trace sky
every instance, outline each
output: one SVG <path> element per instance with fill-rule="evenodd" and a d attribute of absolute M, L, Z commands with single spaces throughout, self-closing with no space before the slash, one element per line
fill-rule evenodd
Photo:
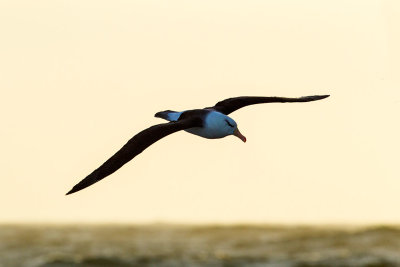
<path fill-rule="evenodd" d="M 0 180 L 0 222 L 103 223 L 147 223 L 151 222 L 202 223 L 364 224 L 383 223 L 400 223 L 400 172 L 398 167 L 400 126 L 400 5 L 398 1 L 320 1 L 314 0 L 252 1 L 158 1 L 92 0 L 80 1 L 44 0 L 38 1 L 0 1 L 0 104 L 1 124 L 0 139 L 2 170 Z M 330 93 L 329 99 L 310 103 L 268 104 L 247 107 L 230 114 L 248 140 L 245 144 L 233 136 L 210 141 L 184 132 L 178 132 L 159 141 L 109 177 L 77 194 L 65 196 L 67 191 L 106 160 L 139 131 L 162 121 L 153 115 L 165 109 L 182 110 L 210 106 L 226 98 L 240 96 L 276 96 L 295 97 Z"/>

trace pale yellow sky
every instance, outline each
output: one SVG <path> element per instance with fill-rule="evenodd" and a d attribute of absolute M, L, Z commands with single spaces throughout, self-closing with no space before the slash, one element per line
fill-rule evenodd
<path fill-rule="evenodd" d="M 53 1 L 9 1 L 0 1 L 0 87 L 1 137 L 0 222 L 178 222 L 333 223 L 399 223 L 400 183 L 399 159 L 400 113 L 400 5 L 398 1 L 158 1 Z M 162 121 L 153 117 L 157 111 L 168 109 L 181 110 L 209 106 L 225 98 L 246 95 L 295 97 L 314 94 L 331 94 L 330 98 L 319 102 L 296 104 L 267 104 L 248 107 L 231 114 L 248 140 L 246 144 L 233 137 L 210 141 L 181 131 L 161 140 L 111 176 L 89 188 L 70 196 L 63 194 L 115 152 L 138 131 Z"/>

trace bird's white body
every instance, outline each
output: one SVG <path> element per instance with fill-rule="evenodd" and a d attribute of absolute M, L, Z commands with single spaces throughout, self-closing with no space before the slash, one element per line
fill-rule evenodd
<path fill-rule="evenodd" d="M 232 135 L 237 126 L 236 122 L 233 119 L 226 115 L 216 111 L 211 111 L 204 117 L 204 123 L 203 127 L 197 127 L 186 129 L 185 131 L 190 133 L 196 135 L 209 139 L 223 138 L 229 135 Z M 170 112 L 165 119 L 169 121 L 177 121 L 183 112 Z"/>

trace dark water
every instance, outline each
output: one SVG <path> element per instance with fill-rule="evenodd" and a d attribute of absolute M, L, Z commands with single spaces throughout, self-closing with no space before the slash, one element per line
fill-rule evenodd
<path fill-rule="evenodd" d="M 155 266 L 159 267 L 174 266 L 194 266 L 230 267 L 293 266 L 297 267 L 318 266 L 400 266 L 400 227 L 341 228 L 337 227 L 303 227 L 259 226 L 177 226 L 163 225 L 141 226 L 22 226 L 2 225 L 0 229 L 0 266 L 64 267 L 69 266 Z"/>

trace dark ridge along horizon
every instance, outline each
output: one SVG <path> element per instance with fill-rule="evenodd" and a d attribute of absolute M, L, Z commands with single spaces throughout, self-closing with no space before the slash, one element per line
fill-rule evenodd
<path fill-rule="evenodd" d="M 294 98 L 282 97 L 269 97 L 245 96 L 229 98 L 219 102 L 215 106 L 198 109 L 187 110 L 179 112 L 170 110 L 162 111 L 155 114 L 155 117 L 162 118 L 169 122 L 155 125 L 148 128 L 140 132 L 133 137 L 118 151 L 110 158 L 72 188 L 66 195 L 72 194 L 85 188 L 103 179 L 116 171 L 155 142 L 175 132 L 182 130 L 201 137 L 211 139 L 222 138 L 230 135 L 234 135 L 246 143 L 246 138 L 239 130 L 235 121 L 227 115 L 241 108 L 249 105 L 265 103 L 285 103 L 308 102 L 320 100 L 329 97 L 329 95 L 316 95 L 312 96 L 306 96 Z"/>

